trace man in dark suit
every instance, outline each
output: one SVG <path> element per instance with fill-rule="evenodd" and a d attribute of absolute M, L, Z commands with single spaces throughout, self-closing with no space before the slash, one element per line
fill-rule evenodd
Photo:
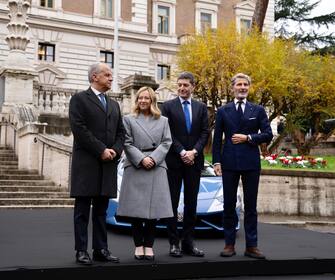
<path fill-rule="evenodd" d="M 217 113 L 213 143 L 213 159 L 215 174 L 222 175 L 224 190 L 224 221 L 225 247 L 220 256 L 230 257 L 236 254 L 234 247 L 235 243 L 237 220 L 237 216 L 235 211 L 237 195 L 237 190 L 240 178 L 242 179 L 244 198 L 244 222 L 246 245 L 245 256 L 261 259 L 266 257 L 260 251 L 257 246 L 257 197 L 260 172 L 260 161 L 259 144 L 270 142 L 273 136 L 267 115 L 263 107 L 246 101 L 248 94 L 251 81 L 250 77 L 240 72 L 232 78 L 232 87 L 234 95 L 234 101 L 227 104 L 219 108 Z M 222 150 L 222 138 L 224 132 L 225 138 Z"/>
<path fill-rule="evenodd" d="M 204 162 L 203 150 L 207 142 L 209 133 L 208 126 L 208 118 L 206 105 L 191 98 L 195 83 L 193 75 L 188 72 L 184 72 L 179 75 L 177 82 L 178 90 L 178 97 L 172 100 L 165 102 L 162 107 L 162 114 L 168 118 L 173 142 L 166 158 L 168 178 L 174 215 L 174 217 L 167 220 L 167 224 L 170 246 L 170 255 L 174 257 L 181 257 L 183 253 L 194 256 L 203 257 L 205 252 L 196 248 L 193 239 L 193 235 L 196 218 L 197 198 L 199 189 L 200 177 Z M 184 182 L 184 212 L 183 216 L 182 249 L 179 244 L 180 239 L 177 227 L 177 210 L 181 191 L 182 181 Z"/>
<path fill-rule="evenodd" d="M 92 205 L 93 239 L 92 244 L 93 250 L 93 260 L 107 262 L 119 262 L 118 258 L 111 255 L 108 249 L 107 242 L 107 234 L 105 221 L 108 204 L 110 197 L 116 197 L 117 189 L 117 169 L 118 159 L 123 151 L 124 131 L 119 105 L 103 93 L 111 88 L 111 84 L 113 79 L 111 70 L 107 64 L 99 63 L 91 66 L 88 73 L 90 84 L 90 88 L 73 96 L 70 101 L 69 112 L 70 123 L 74 139 L 71 175 L 71 197 L 75 197 L 74 218 L 75 246 L 76 254 L 76 261 L 81 264 L 90 265 L 92 261 L 87 251 L 88 236 L 87 231 L 91 203 Z"/>

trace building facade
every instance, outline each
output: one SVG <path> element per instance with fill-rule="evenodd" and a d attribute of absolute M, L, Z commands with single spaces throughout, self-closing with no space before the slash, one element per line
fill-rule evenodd
<path fill-rule="evenodd" d="M 201 32 L 205 27 L 217 28 L 230 22 L 235 22 L 239 30 L 250 28 L 255 2 L 251 0 L 242 1 L 238 0 L 119 0 L 118 18 L 119 36 L 118 83 L 120 87 L 128 76 L 138 74 L 153 76 L 163 92 L 172 72 L 176 69 L 175 56 L 178 46 L 185 35 L 195 31 Z M 99 61 L 105 62 L 114 67 L 114 20 L 115 0 L 31 0 L 28 15 L 29 34 L 30 41 L 26 50 L 28 60 L 38 73 L 37 80 L 39 84 L 53 87 L 77 90 L 85 89 L 88 85 L 87 72 L 88 66 Z M 6 26 L 8 22 L 8 12 L 7 1 L 0 0 L 0 65 L 5 61 L 8 54 L 8 46 L 4 38 L 9 34 Z M 265 31 L 273 36 L 274 10 L 274 0 L 270 0 L 265 23 Z"/>

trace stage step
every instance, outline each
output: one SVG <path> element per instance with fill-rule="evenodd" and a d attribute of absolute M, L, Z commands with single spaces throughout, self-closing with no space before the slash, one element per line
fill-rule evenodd
<path fill-rule="evenodd" d="M 21 208 L 66 208 L 73 207 L 74 200 L 70 198 L 68 188 L 62 188 L 58 186 L 55 186 L 54 182 L 46 179 L 35 171 L 22 170 L 18 169 L 18 160 L 13 150 L 1 146 L 0 149 L 0 208 L 16 209 Z"/>

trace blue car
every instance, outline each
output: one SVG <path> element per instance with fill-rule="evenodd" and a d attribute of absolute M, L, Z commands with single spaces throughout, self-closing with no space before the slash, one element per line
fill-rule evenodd
<path fill-rule="evenodd" d="M 205 162 L 205 166 L 202 172 L 200 182 L 197 206 L 197 219 L 195 229 L 198 230 L 206 230 L 223 231 L 223 191 L 222 178 L 215 175 L 213 167 L 207 162 Z M 106 220 L 107 224 L 114 226 L 126 227 L 130 227 L 130 223 L 125 218 L 116 216 L 116 212 L 118 205 L 118 198 L 109 200 L 109 205 L 107 211 L 107 216 Z M 183 199 L 183 186 L 182 189 L 178 209 L 178 222 L 181 224 L 183 220 L 183 210 L 184 206 Z M 121 158 L 118 168 L 118 193 L 119 195 L 123 172 L 123 166 L 124 158 Z M 239 187 L 237 198 L 236 211 L 239 220 L 242 204 L 240 189 Z M 162 222 L 158 221 L 157 228 L 166 228 L 166 225 Z M 240 223 L 239 221 L 236 230 L 240 229 Z"/>

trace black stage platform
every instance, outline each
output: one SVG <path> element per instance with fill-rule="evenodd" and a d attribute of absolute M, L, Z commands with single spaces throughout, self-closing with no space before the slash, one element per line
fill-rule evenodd
<path fill-rule="evenodd" d="M 0 210 L 0 279 L 7 279 L 15 277 L 23 277 L 27 279 L 51 279 L 65 277 L 64 280 L 73 275 L 79 279 L 90 279 L 98 277 L 107 277 L 113 279 L 160 279 L 201 278 L 252 275 L 282 275 L 335 273 L 335 234 L 318 233 L 302 229 L 292 228 L 284 226 L 264 224 L 259 224 L 259 246 L 267 256 L 267 260 L 254 260 L 243 256 L 244 246 L 244 235 L 243 230 L 239 231 L 237 242 L 237 256 L 225 259 L 218 256 L 224 245 L 223 237 L 218 236 L 210 236 L 203 234 L 197 237 L 197 247 L 205 250 L 206 258 L 198 258 L 187 256 L 179 259 L 168 257 L 169 246 L 166 237 L 161 234 L 157 237 L 154 249 L 156 257 L 155 262 L 143 261 L 136 261 L 133 257 L 133 242 L 130 234 L 109 230 L 109 248 L 114 255 L 119 256 L 121 260 L 121 264 L 104 264 L 98 263 L 89 267 L 84 267 L 76 264 L 74 260 L 72 213 L 73 209 L 28 210 L 24 210 Z"/>

